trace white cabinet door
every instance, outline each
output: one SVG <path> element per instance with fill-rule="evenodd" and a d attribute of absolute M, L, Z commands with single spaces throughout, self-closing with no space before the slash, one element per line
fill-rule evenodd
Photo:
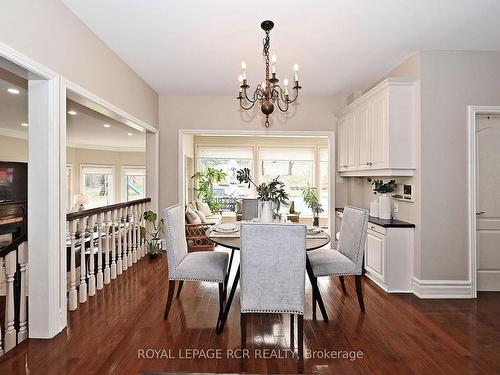
<path fill-rule="evenodd" d="M 369 271 L 373 273 L 379 278 L 383 281 L 385 281 L 384 277 L 385 265 L 385 236 L 377 233 L 373 231 L 368 230 L 366 239 L 365 250 L 365 268 Z"/>
<path fill-rule="evenodd" d="M 347 136 L 348 154 L 347 163 L 348 169 L 357 169 L 359 162 L 359 144 L 357 138 L 357 129 L 356 118 L 355 113 L 352 113 L 347 116 L 346 127 L 347 125 Z"/>
<path fill-rule="evenodd" d="M 339 120 L 338 127 L 338 166 L 339 170 L 346 170 L 348 162 L 348 149 L 346 120 L 347 119 L 343 118 Z"/>
<path fill-rule="evenodd" d="M 368 103 L 360 108 L 357 112 L 356 118 L 358 134 L 359 163 L 358 164 L 360 169 L 369 168 L 371 160 L 371 134 L 370 111 L 370 107 Z"/>
<path fill-rule="evenodd" d="M 381 168 L 388 167 L 388 131 L 387 100 L 387 96 L 385 93 L 375 98 L 371 102 L 371 122 L 372 126 L 371 137 L 371 168 Z"/>

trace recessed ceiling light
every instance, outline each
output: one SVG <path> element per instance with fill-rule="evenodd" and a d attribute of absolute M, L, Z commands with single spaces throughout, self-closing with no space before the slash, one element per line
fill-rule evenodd
<path fill-rule="evenodd" d="M 26 123 L 21 123 L 21 126 L 26 127 L 28 127 L 28 124 Z"/>
<path fill-rule="evenodd" d="M 68 111 L 68 114 L 73 116 L 77 115 L 77 112 L 73 110 L 69 110 L 71 111 Z"/>
<path fill-rule="evenodd" d="M 21 92 L 17 89 L 13 88 L 8 88 L 7 91 L 12 94 L 16 94 L 16 95 L 20 93 Z"/>
<path fill-rule="evenodd" d="M 102 125 L 106 128 L 108 128 L 112 126 L 108 124 L 107 124 Z"/>
<path fill-rule="evenodd" d="M 128 136 L 132 136 L 133 134 L 132 133 L 128 133 Z"/>

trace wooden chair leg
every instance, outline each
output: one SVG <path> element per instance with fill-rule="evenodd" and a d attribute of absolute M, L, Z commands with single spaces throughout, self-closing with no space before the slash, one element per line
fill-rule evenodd
<path fill-rule="evenodd" d="M 241 347 L 242 353 L 240 361 L 240 368 L 241 372 L 245 372 L 245 357 L 244 353 L 246 348 L 246 314 L 240 313 L 240 329 L 241 343 Z"/>
<path fill-rule="evenodd" d="M 303 342 L 303 315 L 298 315 L 298 372 L 303 374 L 304 370 L 304 363 Z"/>
<path fill-rule="evenodd" d="M 362 312 L 365 312 L 365 308 L 362 290 L 361 275 L 355 275 L 355 279 L 356 291 L 359 305 Z"/>
<path fill-rule="evenodd" d="M 182 290 L 183 284 L 184 281 L 182 280 L 180 280 L 178 286 L 177 291 L 176 298 L 179 298 Z"/>
<path fill-rule="evenodd" d="M 291 350 L 294 350 L 294 314 L 290 314 L 290 346 Z"/>
<path fill-rule="evenodd" d="M 345 285 L 344 277 L 345 276 L 341 275 L 339 277 L 342 290 L 344 294 L 348 294 L 347 293 Z"/>
<path fill-rule="evenodd" d="M 175 280 L 169 280 L 169 284 L 168 291 L 167 300 L 163 319 L 166 320 L 167 320 L 171 306 L 174 292 L 175 288 Z"/>

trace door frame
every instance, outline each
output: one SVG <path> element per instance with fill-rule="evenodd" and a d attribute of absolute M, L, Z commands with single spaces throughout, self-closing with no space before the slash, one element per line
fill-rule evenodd
<path fill-rule="evenodd" d="M 294 130 L 286 131 L 264 130 L 230 130 L 198 129 L 178 129 L 178 200 L 179 204 L 185 204 L 184 180 L 184 171 L 185 167 L 184 154 L 184 146 L 183 135 L 190 135 L 229 136 L 227 135 L 238 136 L 259 136 L 266 135 L 287 137 L 285 136 L 305 137 L 309 136 L 324 137 L 328 137 L 329 161 L 329 204 L 328 227 L 333 237 L 336 232 L 335 223 L 335 212 L 336 180 L 338 173 L 336 169 L 336 131 L 306 131 Z"/>
<path fill-rule="evenodd" d="M 476 160 L 476 119 L 477 115 L 488 114 L 500 114 L 500 106 L 492 106 L 470 105 L 468 108 L 468 186 L 469 190 L 468 197 L 468 219 L 469 241 L 468 247 L 469 259 L 469 280 L 471 284 L 472 292 L 472 298 L 477 298 L 477 257 L 476 220 L 476 201 L 477 197 L 476 178 L 476 171 L 477 167 Z"/>

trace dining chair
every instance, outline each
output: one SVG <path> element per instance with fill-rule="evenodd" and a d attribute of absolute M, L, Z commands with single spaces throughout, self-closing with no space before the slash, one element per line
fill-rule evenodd
<path fill-rule="evenodd" d="M 269 313 L 290 314 L 290 347 L 294 348 L 294 315 L 298 315 L 298 368 L 301 373 L 304 367 L 303 352 L 303 325 L 305 282 L 306 250 L 306 226 L 296 224 L 269 224 L 245 223 L 241 225 L 240 278 L 240 297 L 241 313 L 240 317 L 241 343 L 242 349 L 246 349 L 246 323 L 248 314 L 257 313 L 267 314 Z"/>
<path fill-rule="evenodd" d="M 179 292 L 184 281 L 209 282 L 215 282 L 219 284 L 219 317 L 222 312 L 224 304 L 225 294 L 224 282 L 226 278 L 228 261 L 228 254 L 224 252 L 212 251 L 214 252 L 194 252 L 188 253 L 184 225 L 184 210 L 180 205 L 176 205 L 163 210 L 163 218 L 165 223 L 166 247 L 166 252 L 168 264 L 168 275 L 169 283 L 168 288 L 167 301 L 164 313 L 164 319 L 165 321 L 168 317 L 172 302 L 176 281 L 180 281 Z"/>
<path fill-rule="evenodd" d="M 330 276 L 339 276 L 343 292 L 346 293 L 344 278 L 345 275 L 354 275 L 359 306 L 361 311 L 364 312 L 365 308 L 362 291 L 361 278 L 363 267 L 363 262 L 364 248 L 367 231 L 368 219 L 369 214 L 367 210 L 350 206 L 344 208 L 337 249 L 325 249 L 325 248 L 309 251 L 307 255 L 314 275 L 314 282 L 317 283 L 317 277 Z M 313 318 L 316 318 L 316 297 L 313 292 Z"/>
<path fill-rule="evenodd" d="M 242 216 L 242 220 L 246 221 L 250 221 L 251 220 L 259 217 L 258 207 L 259 201 L 258 199 L 249 198 L 245 198 L 241 201 L 243 202 Z"/>

